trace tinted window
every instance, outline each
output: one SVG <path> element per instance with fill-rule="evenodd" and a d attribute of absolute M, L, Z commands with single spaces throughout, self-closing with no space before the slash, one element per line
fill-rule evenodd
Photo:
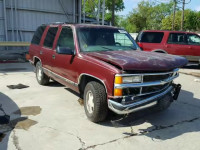
<path fill-rule="evenodd" d="M 64 47 L 69 48 L 74 50 L 74 42 L 72 29 L 68 27 L 63 27 L 63 28 L 59 37 L 57 44 L 57 46 L 62 47 Z"/>
<path fill-rule="evenodd" d="M 193 45 L 200 45 L 200 36 L 193 34 L 188 34 L 187 36 L 187 40 L 188 44 Z"/>
<path fill-rule="evenodd" d="M 151 43 L 161 43 L 162 39 L 163 39 L 164 33 L 162 32 L 143 32 L 141 37 L 140 42 Z"/>
<path fill-rule="evenodd" d="M 183 33 L 170 33 L 168 40 L 168 43 L 175 44 L 185 44 L 185 34 Z"/>
<path fill-rule="evenodd" d="M 46 27 L 47 26 L 41 26 L 37 28 L 36 32 L 35 32 L 31 42 L 31 44 L 34 44 L 39 45 L 41 38 Z"/>
<path fill-rule="evenodd" d="M 44 42 L 44 46 L 47 47 L 52 48 L 53 46 L 54 39 L 56 35 L 58 28 L 56 27 L 50 27 L 48 31 Z"/>

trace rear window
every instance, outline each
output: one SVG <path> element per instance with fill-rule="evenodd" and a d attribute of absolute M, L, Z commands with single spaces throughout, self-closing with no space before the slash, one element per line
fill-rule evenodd
<path fill-rule="evenodd" d="M 34 34 L 33 38 L 32 39 L 31 44 L 39 45 L 40 41 L 46 27 L 47 26 L 42 26 L 38 27 Z"/>
<path fill-rule="evenodd" d="M 44 41 L 44 45 L 45 47 L 52 48 L 53 47 L 54 39 L 56 35 L 58 28 L 59 27 L 50 27 L 48 30 L 46 37 Z"/>
<path fill-rule="evenodd" d="M 162 39 L 163 39 L 164 33 L 162 32 L 143 32 L 140 37 L 140 40 L 138 36 L 138 40 L 139 42 L 150 43 L 161 43 Z"/>
<path fill-rule="evenodd" d="M 168 40 L 168 43 L 171 44 L 186 44 L 185 41 L 185 34 L 183 33 L 170 33 Z"/>

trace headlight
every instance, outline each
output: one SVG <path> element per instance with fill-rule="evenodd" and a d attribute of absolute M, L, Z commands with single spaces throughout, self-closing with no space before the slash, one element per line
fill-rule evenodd
<path fill-rule="evenodd" d="M 142 81 L 142 76 L 138 75 L 133 75 L 135 76 L 116 76 L 115 79 L 115 84 L 132 83 L 141 83 Z"/>
<path fill-rule="evenodd" d="M 141 83 L 142 81 L 142 77 L 138 75 L 139 76 L 127 76 L 123 77 L 123 83 Z"/>

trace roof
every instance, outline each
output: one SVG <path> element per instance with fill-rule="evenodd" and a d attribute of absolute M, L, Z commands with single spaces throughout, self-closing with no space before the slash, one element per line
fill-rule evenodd
<path fill-rule="evenodd" d="M 74 26 L 79 28 L 84 27 L 94 27 L 94 28 L 96 27 L 99 28 L 97 27 L 102 28 L 105 27 L 103 28 L 117 29 L 123 29 L 121 28 L 112 26 L 104 25 L 91 24 L 87 24 L 81 23 L 82 24 L 77 23 L 73 23 L 61 22 L 53 22 L 55 23 L 43 24 L 44 25 L 64 25 L 62 26 L 67 25 L 69 25 Z"/>
<path fill-rule="evenodd" d="M 177 33 L 193 33 L 196 34 L 193 32 L 180 31 L 168 30 L 144 30 L 141 32 L 164 32 Z"/>

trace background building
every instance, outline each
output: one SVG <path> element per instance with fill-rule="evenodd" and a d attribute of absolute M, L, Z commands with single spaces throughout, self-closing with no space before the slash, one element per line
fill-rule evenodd
<path fill-rule="evenodd" d="M 0 0 L 0 59 L 13 59 L 13 57 L 16 57 L 16 53 L 21 55 L 25 51 L 27 51 L 27 48 L 32 38 L 34 32 L 39 25 L 49 23 L 58 22 L 81 23 L 81 0 Z"/>

